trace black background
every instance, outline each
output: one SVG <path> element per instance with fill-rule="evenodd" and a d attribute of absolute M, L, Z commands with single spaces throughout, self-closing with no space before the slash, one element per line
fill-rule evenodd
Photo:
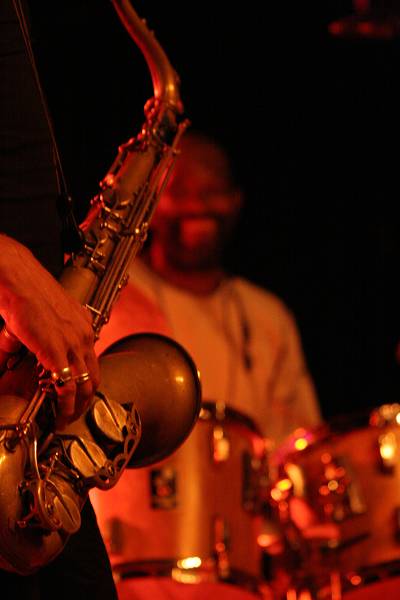
<path fill-rule="evenodd" d="M 400 39 L 343 39 L 330 36 L 327 23 L 354 13 L 350 2 L 329 0 L 322 2 L 247 2 L 234 7 L 231 3 L 206 0 L 201 3 L 137 1 L 134 5 L 139 15 L 146 18 L 181 78 L 181 96 L 193 125 L 218 137 L 231 152 L 247 199 L 237 234 L 227 256 L 227 266 L 280 295 L 297 316 L 310 369 L 315 381 L 324 415 L 328 418 L 400 399 L 400 368 L 394 356 L 400 336 L 398 269 L 400 255 L 399 222 L 396 211 L 400 187 L 398 167 L 400 96 L 399 91 Z M 119 144 L 140 131 L 144 101 L 152 95 L 150 75 L 141 53 L 124 30 L 110 2 L 104 0 L 31 2 L 33 33 L 42 76 L 56 130 L 67 180 L 80 216 L 114 158 Z"/>

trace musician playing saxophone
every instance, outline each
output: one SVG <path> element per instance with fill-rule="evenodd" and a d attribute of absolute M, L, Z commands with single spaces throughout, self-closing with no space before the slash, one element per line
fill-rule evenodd
<path fill-rule="evenodd" d="M 67 295 L 56 280 L 62 265 L 63 251 L 60 234 L 61 227 L 56 207 L 58 190 L 52 156 L 52 147 L 47 123 L 23 40 L 15 9 L 16 5 L 12 0 L 4 0 L 0 5 L 0 76 L 2 83 L 0 90 L 0 246 L 0 314 L 11 337 L 2 334 L 3 347 L 10 343 L 13 350 L 18 346 L 16 339 L 35 355 L 43 366 L 54 374 L 58 398 L 57 425 L 62 428 L 83 413 L 99 382 L 99 370 L 93 347 L 94 341 L 90 315 L 80 304 Z M 82 528 L 69 539 L 63 551 L 56 560 L 34 575 L 24 577 L 0 570 L 0 594 L 2 598 L 47 599 L 93 598 L 104 600 L 116 600 L 116 595 L 109 564 L 91 505 L 87 502 L 82 512 Z"/>

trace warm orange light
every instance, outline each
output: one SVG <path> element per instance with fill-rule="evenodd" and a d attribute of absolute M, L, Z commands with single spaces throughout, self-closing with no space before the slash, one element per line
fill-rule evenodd
<path fill-rule="evenodd" d="M 357 586 L 361 584 L 362 583 L 362 579 L 359 575 L 353 574 L 355 575 L 350 576 L 350 578 L 349 578 L 352 585 Z"/>
<path fill-rule="evenodd" d="M 216 440 L 222 440 L 224 437 L 224 430 L 220 427 L 215 427 L 213 433 L 215 441 Z"/>
<path fill-rule="evenodd" d="M 395 435 L 391 432 L 381 435 L 379 438 L 379 449 L 381 457 L 385 461 L 391 461 L 395 456 L 397 448 L 397 441 Z"/>
<path fill-rule="evenodd" d="M 290 479 L 286 478 L 284 479 L 282 479 L 277 482 L 276 486 L 281 492 L 285 492 L 291 489 L 292 487 L 292 483 Z"/>
<path fill-rule="evenodd" d="M 305 449 L 308 445 L 308 441 L 304 438 L 297 438 L 294 444 L 296 449 L 300 451 Z"/>
<path fill-rule="evenodd" d="M 330 464 L 324 468 L 324 473 L 325 476 L 328 480 L 333 479 L 336 477 L 337 470 L 335 466 L 336 465 Z"/>
<path fill-rule="evenodd" d="M 173 568 L 171 571 L 171 575 L 172 579 L 180 583 L 191 584 L 198 584 L 201 580 L 201 575 L 195 574 L 197 573 L 192 573 L 182 570 L 178 568 Z"/>
<path fill-rule="evenodd" d="M 104 187 L 111 187 L 113 186 L 115 182 L 115 178 L 113 174 L 110 173 L 106 175 L 102 183 Z"/>
<path fill-rule="evenodd" d="M 288 503 L 285 501 L 281 501 L 279 504 L 279 510 L 281 514 L 283 514 L 287 512 L 289 507 Z"/>
<path fill-rule="evenodd" d="M 380 448 L 380 453 L 383 459 L 387 460 L 393 458 L 395 453 L 395 449 L 392 445 L 388 444 L 383 444 Z"/>
<path fill-rule="evenodd" d="M 269 547 L 271 544 L 277 542 L 277 537 L 275 533 L 275 535 L 267 534 L 264 533 L 257 536 L 257 543 L 260 547 L 265 548 Z"/>
<path fill-rule="evenodd" d="M 201 558 L 197 556 L 193 556 L 191 557 L 187 557 L 183 559 L 177 561 L 177 566 L 182 569 L 190 569 L 197 568 L 201 566 L 202 562 Z"/>
<path fill-rule="evenodd" d="M 328 487 L 329 486 L 324 485 L 319 488 L 319 494 L 323 496 L 325 496 L 329 495 L 330 491 Z"/>
<path fill-rule="evenodd" d="M 327 464 L 331 462 L 332 461 L 332 457 L 330 453 L 326 452 L 324 452 L 321 456 L 321 461 L 323 464 Z"/>
<path fill-rule="evenodd" d="M 283 496 L 282 492 L 278 489 L 277 488 L 273 488 L 270 493 L 271 496 L 274 501 L 278 502 L 281 500 Z"/>
<path fill-rule="evenodd" d="M 294 435 L 296 438 L 303 437 L 306 435 L 306 429 L 302 428 L 298 428 L 294 431 Z"/>
<path fill-rule="evenodd" d="M 278 502 L 286 498 L 289 491 L 292 487 L 292 483 L 290 479 L 286 478 L 280 480 L 276 483 L 274 488 L 270 492 L 272 499 Z"/>
<path fill-rule="evenodd" d="M 327 485 L 328 489 L 332 492 L 337 490 L 339 486 L 338 482 L 335 480 L 330 480 Z"/>

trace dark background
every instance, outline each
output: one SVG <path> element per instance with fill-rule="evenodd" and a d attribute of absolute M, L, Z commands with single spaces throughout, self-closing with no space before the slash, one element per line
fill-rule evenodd
<path fill-rule="evenodd" d="M 400 368 L 394 355 L 400 336 L 398 265 L 400 256 L 399 219 L 396 211 L 400 187 L 398 164 L 400 97 L 400 38 L 396 35 L 388 39 L 334 38 L 327 29 L 331 21 L 355 15 L 350 1 L 288 2 L 277 0 L 262 4 L 251 0 L 235 7 L 229 2 L 139 2 L 133 3 L 138 13 L 146 19 L 181 77 L 181 96 L 193 125 L 218 137 L 230 151 L 247 198 L 238 232 L 226 258 L 228 267 L 282 296 L 297 318 L 311 372 L 314 378 L 324 415 L 330 417 L 400 400 Z M 139 132 L 145 100 L 153 94 L 149 73 L 141 54 L 124 30 L 110 2 L 104 0 L 31 2 L 33 32 L 40 68 L 58 138 L 66 176 L 80 217 L 116 154 L 118 145 Z"/>

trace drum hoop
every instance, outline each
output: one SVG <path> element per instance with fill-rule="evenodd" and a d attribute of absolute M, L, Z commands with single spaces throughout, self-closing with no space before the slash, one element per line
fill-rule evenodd
<path fill-rule="evenodd" d="M 395 418 L 389 419 L 384 419 L 381 414 L 382 408 L 388 407 L 388 413 L 392 407 L 394 412 L 396 407 L 400 407 L 398 404 L 375 406 L 361 411 L 339 415 L 314 428 L 304 429 L 299 429 L 298 434 L 295 432 L 285 440 L 282 445 L 275 450 L 271 459 L 273 464 L 279 464 L 301 454 L 307 454 L 318 449 L 320 445 L 345 435 L 366 429 L 382 429 L 395 425 L 400 427 L 400 423 Z M 288 448 L 290 441 L 293 440 L 293 444 L 299 437 L 303 437 L 307 440 L 307 444 L 303 449 Z"/>
<path fill-rule="evenodd" d="M 169 577 L 174 580 L 173 572 L 177 567 L 178 559 L 162 559 L 158 560 L 149 560 L 115 563 L 112 568 L 114 576 L 117 581 L 138 577 Z M 243 588 L 254 593 L 258 593 L 261 585 L 265 583 L 262 579 L 235 568 L 231 568 L 229 577 L 224 578 L 217 575 L 216 567 L 211 570 L 206 571 L 201 569 L 202 568 L 189 570 L 197 578 L 196 583 L 210 582 L 230 584 Z"/>
<path fill-rule="evenodd" d="M 249 417 L 240 411 L 231 407 L 226 406 L 224 409 L 224 416 L 220 418 L 217 412 L 217 404 L 212 401 L 202 401 L 201 406 L 199 420 L 206 421 L 214 420 L 221 423 L 232 424 L 238 424 L 244 426 L 252 432 L 260 437 L 263 437 L 261 432 L 251 417 Z"/>

